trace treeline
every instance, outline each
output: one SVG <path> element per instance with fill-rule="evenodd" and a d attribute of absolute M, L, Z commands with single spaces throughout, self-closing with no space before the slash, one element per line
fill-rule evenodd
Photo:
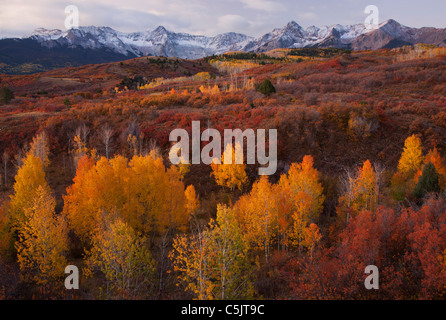
<path fill-rule="evenodd" d="M 231 53 L 227 53 L 220 55 L 214 55 L 204 58 L 207 62 L 214 60 L 252 60 L 256 62 L 263 61 L 271 60 L 272 61 L 284 61 L 284 58 L 271 56 L 264 53 L 241 52 L 229 52 Z"/>
<path fill-rule="evenodd" d="M 333 57 L 338 55 L 349 54 L 353 51 L 351 50 L 346 49 L 330 48 L 300 48 L 298 49 L 292 49 L 287 52 L 287 54 L 291 56 L 312 57 L 317 57 L 326 58 Z"/>

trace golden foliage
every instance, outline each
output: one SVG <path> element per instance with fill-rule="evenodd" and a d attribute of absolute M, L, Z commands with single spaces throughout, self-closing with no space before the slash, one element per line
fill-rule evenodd
<path fill-rule="evenodd" d="M 278 227 L 278 203 L 275 196 L 274 188 L 268 180 L 268 176 L 262 176 L 259 180 L 254 183 L 250 193 L 241 197 L 236 206 L 238 217 L 247 239 L 253 248 L 260 248 L 264 250 L 266 259 L 268 258 L 271 245 Z"/>
<path fill-rule="evenodd" d="M 378 201 L 378 189 L 376 173 L 370 161 L 366 160 L 363 164 L 363 166 L 358 168 L 356 174 L 353 176 L 348 176 L 348 186 L 343 195 L 339 199 L 338 215 L 342 216 L 346 213 L 348 214 L 345 218 L 348 222 L 350 213 L 357 215 L 363 210 L 369 210 L 373 212 L 377 209 Z"/>
<path fill-rule="evenodd" d="M 17 254 L 17 258 L 24 280 L 33 282 L 44 285 L 63 276 L 67 262 L 64 255 L 68 248 L 68 232 L 66 223 L 63 217 L 55 217 L 55 200 L 51 195 L 48 188 L 43 186 L 39 186 L 36 191 L 36 195 L 32 200 L 31 205 L 24 210 L 25 220 L 19 226 L 19 239 L 16 243 Z"/>
<path fill-rule="evenodd" d="M 246 164 L 243 163 L 243 151 L 238 143 L 234 149 L 231 144 L 227 144 L 225 149 L 220 162 L 217 158 L 211 163 L 212 173 L 214 177 L 217 184 L 221 186 L 230 188 L 232 190 L 236 187 L 240 190 L 242 190 L 242 187 L 247 183 L 248 179 L 246 173 Z M 226 155 L 230 155 L 226 158 L 230 158 L 232 153 L 232 164 L 225 163 L 224 159 Z"/>
<path fill-rule="evenodd" d="M 42 161 L 31 153 L 29 153 L 24 160 L 22 165 L 19 169 L 15 178 L 14 189 L 14 193 L 11 197 L 10 206 L 10 210 L 11 218 L 15 227 L 23 222 L 25 209 L 31 207 L 33 200 L 37 194 L 38 187 L 41 186 L 45 188 L 48 188 Z"/>
<path fill-rule="evenodd" d="M 405 139 L 404 149 L 398 164 L 398 171 L 402 173 L 403 175 L 408 176 L 413 176 L 420 168 L 423 160 L 422 153 L 422 147 L 421 140 L 417 136 L 413 135 Z"/>
<path fill-rule="evenodd" d="M 92 246 L 86 255 L 86 267 L 83 272 L 88 276 L 91 276 L 95 270 L 100 270 L 104 275 L 106 280 L 105 297 L 132 299 L 147 297 L 148 293 L 147 288 L 151 286 L 155 272 L 155 264 L 149 251 L 146 246 L 146 239 L 137 234 L 133 229 L 120 219 L 116 218 L 113 222 L 107 221 L 97 228 L 92 238 Z"/>
<path fill-rule="evenodd" d="M 292 230 L 290 234 L 294 244 L 301 247 L 305 238 L 305 233 L 310 223 L 316 221 L 322 211 L 325 198 L 323 194 L 323 188 L 320 182 L 319 172 L 313 166 L 314 161 L 312 156 L 306 155 L 301 163 L 293 163 L 290 168 L 287 175 L 282 175 L 280 179 L 279 184 L 282 193 L 286 195 L 284 201 L 292 202 L 288 206 L 292 211 L 291 217 Z"/>
<path fill-rule="evenodd" d="M 89 239 L 97 224 L 103 220 L 101 212 L 118 212 L 123 220 L 137 231 L 147 234 L 151 232 L 162 233 L 169 229 L 184 229 L 189 217 L 187 212 L 185 190 L 180 173 L 176 167 L 165 168 L 161 158 L 153 150 L 148 156 L 135 156 L 129 161 L 120 155 L 108 160 L 103 156 L 96 164 L 92 164 L 91 159 L 84 159 L 74 180 L 74 184 L 67 189 L 67 194 L 64 199 L 65 203 L 64 210 L 73 229 L 83 240 Z"/>
<path fill-rule="evenodd" d="M 173 262 L 175 271 L 179 272 L 179 280 L 185 283 L 188 289 L 193 292 L 196 298 L 200 300 L 229 299 L 245 299 L 252 296 L 252 288 L 247 271 L 249 266 L 247 253 L 248 245 L 238 224 L 234 210 L 222 205 L 217 205 L 217 220 L 209 222 L 209 228 L 195 235 L 189 236 L 182 235 L 174 239 L 173 250 L 169 255 Z"/>
<path fill-rule="evenodd" d="M 248 61 L 229 60 L 225 61 L 217 60 L 211 60 L 210 63 L 213 66 L 223 73 L 233 74 L 242 72 L 242 71 L 246 70 L 260 66 L 260 64 Z"/>
<path fill-rule="evenodd" d="M 186 207 L 187 212 L 189 215 L 193 215 L 198 209 L 200 205 L 198 196 L 193 185 L 190 185 L 185 189 Z"/>

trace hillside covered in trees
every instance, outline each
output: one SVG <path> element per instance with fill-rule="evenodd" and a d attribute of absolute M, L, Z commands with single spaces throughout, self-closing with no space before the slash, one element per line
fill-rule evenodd
<path fill-rule="evenodd" d="M 156 57 L 144 57 L 118 62 L 60 69 L 29 75 L 0 75 L 0 299 L 8 299 L 348 299 L 441 299 L 446 293 L 446 49 L 419 45 L 390 50 L 364 51 L 309 49 L 282 50 L 259 54 L 229 53 L 198 60 Z M 278 129 L 278 166 L 274 176 L 258 176 L 258 164 L 171 164 L 169 133 L 178 127 L 192 132 L 192 121 L 199 121 L 204 129 Z M 77 265 L 81 273 L 80 290 L 65 290 L 66 265 Z M 379 290 L 366 290 L 364 267 L 375 264 L 379 270 Z"/>

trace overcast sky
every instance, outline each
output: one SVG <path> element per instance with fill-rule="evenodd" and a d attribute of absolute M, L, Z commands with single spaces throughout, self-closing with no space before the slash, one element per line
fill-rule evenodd
<path fill-rule="evenodd" d="M 151 30 L 160 25 L 172 31 L 212 36 L 220 33 L 233 31 L 255 36 L 259 36 L 277 27 L 281 27 L 293 20 L 305 27 L 312 25 L 320 26 L 325 25 L 363 23 L 367 15 L 363 12 L 367 5 L 376 5 L 379 9 L 380 22 L 392 18 L 407 26 L 416 27 L 428 26 L 446 28 L 446 0 L 340 0 L 282 0 L 278 1 L 268 0 L 118 0 L 76 0 L 72 1 L 48 0 L 0 0 L 0 37 L 7 37 L 28 35 L 38 27 L 64 29 L 65 7 L 69 5 L 76 5 L 79 10 L 79 25 L 84 26 L 90 25 L 101 26 L 109 26 L 119 31 L 128 32 Z"/>

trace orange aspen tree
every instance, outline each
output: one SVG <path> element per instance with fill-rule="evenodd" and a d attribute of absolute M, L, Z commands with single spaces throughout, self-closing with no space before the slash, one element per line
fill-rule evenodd
<path fill-rule="evenodd" d="M 80 159 L 76 176 L 73 185 L 67 188 L 67 194 L 64 198 L 64 209 L 63 213 L 67 216 L 70 226 L 75 232 L 84 242 L 88 242 L 98 224 L 103 218 L 103 212 L 111 212 L 121 209 L 125 201 L 124 182 L 126 176 L 127 160 L 120 155 L 110 160 L 103 157 L 96 163 L 88 155 Z"/>
<path fill-rule="evenodd" d="M 376 175 L 373 167 L 369 160 L 366 160 L 363 165 L 363 166 L 358 169 L 358 173 L 354 183 L 353 192 L 354 195 L 353 208 L 356 212 L 363 210 L 369 210 L 374 211 L 377 205 L 376 200 L 377 185 L 376 184 Z"/>
<path fill-rule="evenodd" d="M 189 220 L 185 190 L 179 170 L 174 166 L 166 169 L 161 158 L 153 151 L 148 155 L 144 156 L 136 155 L 130 161 L 119 155 L 109 160 L 103 157 L 95 164 L 86 158 L 81 161 L 73 185 L 68 188 L 65 198 L 64 214 L 68 217 L 71 226 L 81 239 L 88 240 L 99 222 L 103 219 L 103 212 L 118 212 L 122 219 L 138 232 L 148 235 L 149 233 L 162 234 L 167 230 L 178 229 L 184 229 Z"/>
<path fill-rule="evenodd" d="M 348 178 L 351 182 L 351 185 L 339 199 L 339 205 L 337 209 L 339 215 L 343 215 L 346 211 L 348 216 L 344 217 L 348 223 L 351 214 L 357 215 L 363 210 L 376 211 L 378 204 L 378 200 L 377 193 L 379 192 L 378 183 L 375 171 L 370 161 L 366 160 L 363 164 L 363 166 L 358 168 L 355 175 L 349 175 Z"/>
<path fill-rule="evenodd" d="M 313 256 L 313 253 L 315 248 L 322 238 L 322 236 L 319 229 L 317 225 L 313 223 L 311 223 L 305 230 L 304 238 L 303 243 L 302 243 L 304 247 L 308 248 L 310 252 L 310 258 L 314 257 Z"/>
<path fill-rule="evenodd" d="M 309 224 L 316 221 L 322 211 L 325 198 L 320 180 L 319 172 L 313 167 L 314 161 L 312 157 L 308 155 L 303 158 L 302 163 L 293 163 L 290 168 L 287 174 L 281 176 L 279 183 L 281 189 L 290 203 L 288 210 L 292 210 L 290 216 L 292 220 L 290 224 L 292 227 L 290 234 L 295 244 L 301 247 L 304 240 L 305 230 Z"/>
<path fill-rule="evenodd" d="M 185 191 L 186 203 L 186 210 L 189 215 L 193 215 L 198 209 L 200 205 L 198 196 L 193 185 L 189 185 L 186 189 Z"/>

